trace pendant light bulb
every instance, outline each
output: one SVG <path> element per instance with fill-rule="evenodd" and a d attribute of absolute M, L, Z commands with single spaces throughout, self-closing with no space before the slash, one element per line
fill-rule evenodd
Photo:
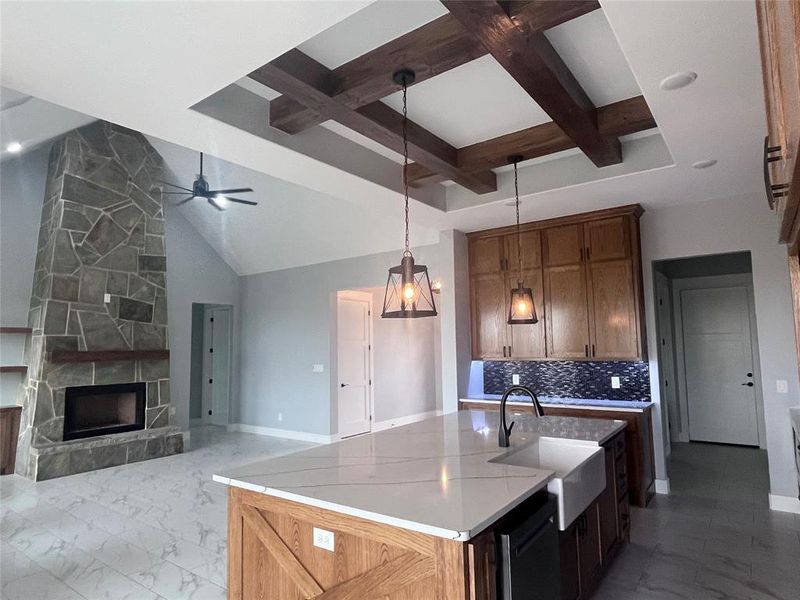
<path fill-rule="evenodd" d="M 393 74 L 393 81 L 402 88 L 403 96 L 403 112 L 402 129 L 404 162 L 403 167 L 403 179 L 405 218 L 405 247 L 400 265 L 390 268 L 386 288 L 382 314 L 382 318 L 417 318 L 437 315 L 432 288 L 426 266 L 415 264 L 409 241 L 408 146 L 407 87 L 414 82 L 415 76 L 414 72 L 408 69 L 402 69 Z"/>
<path fill-rule="evenodd" d="M 507 323 L 511 325 L 528 324 L 536 324 L 538 320 L 531 288 L 525 288 L 522 272 L 523 250 L 521 238 L 519 208 L 518 163 L 524 157 L 517 155 L 508 157 L 509 162 L 514 164 L 514 174 L 516 222 L 518 279 L 516 288 L 511 289 L 511 295 Z"/>

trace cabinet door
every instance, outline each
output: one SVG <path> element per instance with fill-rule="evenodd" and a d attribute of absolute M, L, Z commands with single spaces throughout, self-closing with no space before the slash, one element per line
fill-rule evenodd
<path fill-rule="evenodd" d="M 510 357 L 520 360 L 546 358 L 545 329 L 546 320 L 543 289 L 543 277 L 541 269 L 523 270 L 524 285 L 531 289 L 539 322 L 532 325 L 514 325 L 508 326 L 509 336 L 508 343 L 510 347 Z M 510 289 L 517 286 L 517 273 L 508 272 L 506 278 L 506 291 L 508 295 L 507 302 L 510 301 Z"/>
<path fill-rule="evenodd" d="M 545 293 L 547 344 L 547 356 L 553 358 L 583 358 L 588 357 L 589 333 L 586 280 L 585 265 L 577 265 L 545 268 L 544 273 L 545 283 L 544 287 Z"/>
<path fill-rule="evenodd" d="M 577 600 L 580 596 L 580 576 L 577 521 L 563 532 L 559 532 L 559 540 L 560 562 L 562 589 L 561 600 Z"/>
<path fill-rule="evenodd" d="M 581 598 L 588 599 L 597 581 L 601 565 L 600 533 L 598 511 L 598 505 L 595 501 L 580 518 L 582 522 L 578 528 L 578 541 L 579 553 Z"/>
<path fill-rule="evenodd" d="M 635 303 L 635 293 L 631 259 L 593 263 L 588 264 L 589 311 L 591 335 L 591 357 L 603 359 L 632 359 L 640 356 Z"/>
<path fill-rule="evenodd" d="M 542 249 L 544 266 L 549 267 L 577 264 L 581 263 L 583 259 L 583 224 L 572 224 L 545 229 L 542 233 Z"/>
<path fill-rule="evenodd" d="M 596 221 L 591 221 L 585 224 L 584 228 L 585 243 L 587 251 L 586 256 L 589 261 L 593 262 L 626 258 L 631 257 L 631 248 L 629 220 L 627 216 L 622 216 Z"/>
<path fill-rule="evenodd" d="M 538 230 L 528 231 L 520 233 L 520 242 L 522 246 L 522 266 L 523 270 L 534 269 L 538 269 L 542 267 L 541 244 L 541 236 Z M 505 236 L 505 255 L 507 259 L 506 266 L 508 272 L 516 275 L 518 268 L 518 242 L 516 234 Z"/>
<path fill-rule="evenodd" d="M 475 275 L 471 277 L 470 284 L 472 323 L 472 339 L 473 359 L 480 360 L 504 358 L 506 354 L 507 340 L 507 302 L 506 298 L 510 291 L 506 290 L 505 277 L 503 272 L 498 271 L 493 273 Z"/>
<path fill-rule="evenodd" d="M 601 543 L 603 562 L 605 563 L 607 558 L 617 543 L 620 529 L 617 495 L 617 484 L 615 470 L 616 461 L 613 443 L 605 448 L 605 464 L 606 486 L 603 492 L 598 499 Z"/>
<path fill-rule="evenodd" d="M 471 241 L 469 245 L 470 275 L 477 275 L 489 273 L 496 273 L 503 270 L 503 262 L 504 238 L 500 236 L 484 238 Z"/>

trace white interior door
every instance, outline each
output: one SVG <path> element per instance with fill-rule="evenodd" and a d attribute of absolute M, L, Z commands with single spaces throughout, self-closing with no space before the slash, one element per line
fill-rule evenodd
<path fill-rule="evenodd" d="M 338 404 L 338 431 L 341 438 L 367 432 L 371 430 L 371 374 L 370 353 L 371 321 L 371 295 L 348 292 L 337 294 Z"/>
<path fill-rule="evenodd" d="M 231 309 L 227 307 L 213 307 L 206 311 L 209 335 L 206 344 L 210 364 L 209 375 L 206 381 L 211 412 L 211 423 L 215 425 L 228 426 L 230 384 L 231 325 Z"/>
<path fill-rule="evenodd" d="M 758 446 L 758 427 L 748 295 L 746 287 L 726 287 L 722 288 L 682 290 L 681 296 L 684 342 L 684 352 L 690 440 L 703 441 Z"/>

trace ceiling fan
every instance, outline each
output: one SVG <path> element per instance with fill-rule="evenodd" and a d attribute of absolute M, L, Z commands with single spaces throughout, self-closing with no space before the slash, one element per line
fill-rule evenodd
<path fill-rule="evenodd" d="M 164 191 L 163 194 L 178 195 L 184 195 L 189 194 L 189 196 L 175 204 L 175 206 L 180 206 L 196 198 L 204 198 L 216 209 L 220 211 L 225 210 L 225 205 L 231 202 L 255 206 L 258 202 L 229 197 L 228 194 L 252 192 L 253 188 L 241 188 L 221 189 L 211 190 L 207 181 L 203 174 L 203 154 L 201 151 L 200 156 L 200 172 L 191 189 L 164 181 L 160 182 L 175 188 L 181 191 Z"/>

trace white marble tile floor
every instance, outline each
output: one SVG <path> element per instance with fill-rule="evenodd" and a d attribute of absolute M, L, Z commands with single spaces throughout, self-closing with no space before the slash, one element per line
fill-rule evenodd
<path fill-rule="evenodd" d="M 191 430 L 191 450 L 184 454 L 35 483 L 14 475 L 0 478 L 0 600 L 189 600 L 224 599 L 226 583 L 226 486 L 211 481 L 213 472 L 310 447 L 305 443 L 240 433 L 227 433 L 222 428 L 206 427 Z"/>

